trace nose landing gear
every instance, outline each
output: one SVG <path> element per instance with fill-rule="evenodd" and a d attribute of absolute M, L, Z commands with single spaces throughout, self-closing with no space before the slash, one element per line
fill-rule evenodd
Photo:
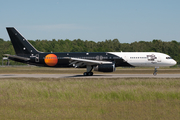
<path fill-rule="evenodd" d="M 156 76 L 157 74 L 157 68 L 158 68 L 160 67 L 155 67 L 153 75 Z"/>

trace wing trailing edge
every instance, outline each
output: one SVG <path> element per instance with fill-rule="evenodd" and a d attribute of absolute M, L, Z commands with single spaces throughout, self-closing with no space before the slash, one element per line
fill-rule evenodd
<path fill-rule="evenodd" d="M 65 59 L 69 59 L 71 61 L 69 65 L 74 65 L 72 66 L 78 67 L 84 65 L 89 65 L 93 66 L 103 64 L 114 64 L 112 62 L 106 61 L 104 61 L 93 60 L 85 59 L 75 58 L 69 57 L 64 57 Z"/>

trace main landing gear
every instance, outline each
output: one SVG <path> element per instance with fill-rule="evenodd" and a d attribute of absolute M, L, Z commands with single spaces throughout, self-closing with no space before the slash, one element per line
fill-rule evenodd
<path fill-rule="evenodd" d="M 93 68 L 93 66 L 87 66 L 87 72 L 84 72 L 83 75 L 86 76 L 92 76 L 93 74 L 93 72 L 91 72 Z"/>
<path fill-rule="evenodd" d="M 155 69 L 153 75 L 156 76 L 157 74 L 157 68 L 158 68 L 160 67 L 155 67 Z"/>
<path fill-rule="evenodd" d="M 93 72 L 84 72 L 83 75 L 86 76 L 92 76 L 93 74 Z"/>

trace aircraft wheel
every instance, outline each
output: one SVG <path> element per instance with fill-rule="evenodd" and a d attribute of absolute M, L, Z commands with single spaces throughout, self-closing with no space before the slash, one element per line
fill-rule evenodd
<path fill-rule="evenodd" d="M 93 72 L 91 72 L 91 76 L 93 76 Z"/>
<path fill-rule="evenodd" d="M 158 74 L 155 72 L 152 74 L 155 76 Z"/>
<path fill-rule="evenodd" d="M 88 75 L 87 72 L 84 72 L 83 75 L 86 76 Z"/>
<path fill-rule="evenodd" d="M 93 74 L 93 72 L 84 72 L 83 75 L 86 76 L 92 76 Z"/>
<path fill-rule="evenodd" d="M 93 74 L 93 72 L 88 72 L 88 76 L 92 76 Z"/>

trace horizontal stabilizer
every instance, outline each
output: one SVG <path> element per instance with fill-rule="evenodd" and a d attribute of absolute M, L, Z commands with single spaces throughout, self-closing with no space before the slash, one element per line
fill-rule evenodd
<path fill-rule="evenodd" d="M 18 59 L 26 61 L 29 61 L 30 59 L 31 58 L 22 57 L 14 55 L 4 54 L 3 55 L 5 56 Z"/>

